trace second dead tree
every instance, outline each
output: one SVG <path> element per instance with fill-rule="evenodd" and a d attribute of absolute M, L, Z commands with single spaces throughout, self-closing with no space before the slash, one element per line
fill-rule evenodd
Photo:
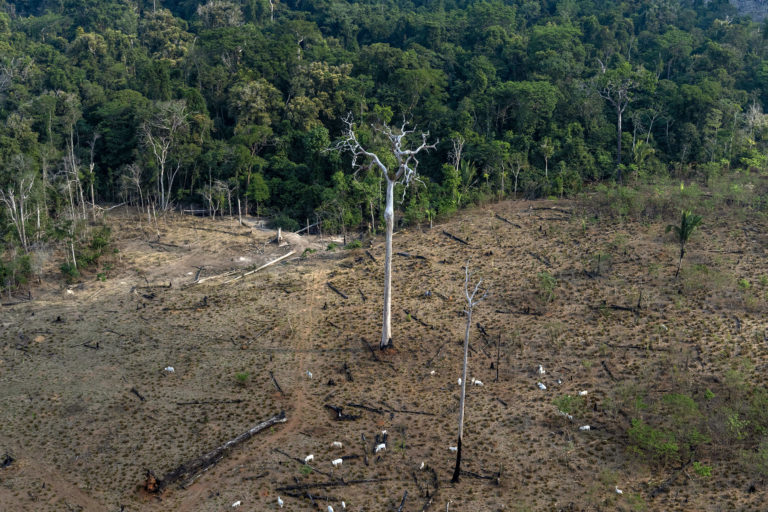
<path fill-rule="evenodd" d="M 478 281 L 475 285 L 473 290 L 470 293 L 470 280 L 471 274 L 469 270 L 469 262 L 466 263 L 465 272 L 464 292 L 467 303 L 465 311 L 467 318 L 465 333 L 460 398 L 457 450 L 456 463 L 452 479 L 453 484 L 459 482 L 462 451 L 463 429 L 467 377 L 468 353 L 470 330 L 472 323 L 472 315 L 474 307 L 488 295 L 486 291 L 480 297 L 476 299 L 478 293 L 483 280 Z"/>

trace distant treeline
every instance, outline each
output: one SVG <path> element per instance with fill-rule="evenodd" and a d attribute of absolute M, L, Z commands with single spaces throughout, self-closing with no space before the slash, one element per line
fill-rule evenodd
<path fill-rule="evenodd" d="M 400 123 L 404 118 L 441 143 L 418 163 L 423 183 L 407 191 L 401 209 L 405 222 L 419 222 L 488 198 L 562 196 L 577 192 L 585 181 L 665 175 L 705 177 L 735 168 L 766 169 L 766 119 L 762 107 L 768 98 L 768 31 L 723 0 L 630 0 L 616 3 L 585 0 L 428 1 L 262 0 L 152 0 L 0 0 L 0 184 L 6 257 L 56 239 L 69 242 L 74 252 L 92 203 L 126 202 L 159 210 L 187 204 L 226 214 L 239 210 L 272 215 L 283 228 L 321 220 L 327 229 L 377 228 L 383 214 L 380 176 L 373 172 L 351 176 L 349 156 L 327 150 L 343 129 L 342 116 L 351 111 L 367 144 L 378 147 L 370 123 Z"/>

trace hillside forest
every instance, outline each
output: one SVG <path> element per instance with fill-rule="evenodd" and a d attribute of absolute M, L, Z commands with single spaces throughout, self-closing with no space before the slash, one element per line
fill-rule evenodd
<path fill-rule="evenodd" d="M 245 214 L 271 217 L 273 224 L 291 231 L 316 222 L 327 232 L 357 230 L 379 233 L 383 225 L 382 175 L 375 169 L 352 171 L 350 153 L 332 150 L 350 115 L 362 143 L 390 160 L 378 127 L 409 125 L 419 134 L 426 131 L 436 147 L 419 155 L 419 181 L 406 190 L 397 189 L 400 224 L 430 222 L 470 205 L 505 198 L 569 197 L 590 182 L 607 181 L 623 187 L 666 179 L 706 182 L 724 175 L 765 170 L 768 134 L 763 105 L 768 99 L 768 38 L 765 24 L 741 15 L 725 0 L 532 1 L 396 0 L 379 1 L 313 0 L 152 0 L 1 0 L 0 5 L 0 187 L 0 279 L 9 291 L 28 281 L 57 253 L 63 274 L 72 277 L 97 258 L 109 240 L 109 230 L 99 227 L 98 216 L 111 205 L 130 204 L 157 216 L 171 209 L 191 209 L 215 216 Z"/>

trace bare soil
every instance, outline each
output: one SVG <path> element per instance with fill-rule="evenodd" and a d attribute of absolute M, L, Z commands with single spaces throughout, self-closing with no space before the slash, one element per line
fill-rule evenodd
<path fill-rule="evenodd" d="M 367 347 L 379 344 L 384 241 L 378 236 L 356 250 L 325 250 L 330 240 L 286 234 L 283 247 L 271 242 L 276 233 L 221 220 L 170 217 L 150 226 L 124 211 L 109 218 L 118 252 L 101 262 L 106 281 L 90 276 L 67 286 L 51 275 L 31 291 L 34 299 L 0 307 L 0 453 L 16 459 L 0 472 L 0 511 L 226 510 L 239 500 L 244 510 L 274 510 L 280 495 L 287 510 L 342 510 L 395 511 L 407 490 L 403 511 L 432 510 L 473 511 L 520 510 L 765 510 L 765 482 L 745 472 L 739 461 L 723 457 L 714 445 L 698 457 L 714 467 L 710 479 L 685 471 L 662 494 L 650 496 L 676 469 L 647 463 L 627 450 L 631 390 L 640 386 L 656 396 L 681 386 L 694 391 L 717 387 L 726 371 L 738 366 L 752 385 L 765 387 L 768 362 L 765 315 L 767 286 L 758 280 L 768 273 L 766 220 L 757 217 L 740 220 L 737 228 L 726 216 L 708 219 L 690 241 L 681 279 L 673 280 L 679 249 L 660 222 L 597 223 L 570 201 L 508 201 L 465 212 L 432 229 L 410 228 L 396 233 L 393 276 L 394 350 L 374 355 Z M 464 330 L 463 269 L 466 261 L 490 294 L 473 312 L 469 374 L 485 385 L 468 387 L 463 466 L 469 473 L 456 485 L 450 483 L 455 457 L 460 366 Z M 253 437 L 185 488 L 172 487 L 158 497 L 141 490 L 147 469 L 159 476 L 205 453 L 283 409 L 289 420 Z M 586 390 L 587 406 L 571 421 L 559 414 L 553 400 Z M 275 265 L 235 281 L 236 272 L 194 284 L 195 279 L 255 268 L 293 250 L 297 253 Z M 537 276 L 546 271 L 558 280 L 551 303 L 543 298 Z M 338 483 L 342 481 L 381 480 L 295 491 L 279 489 L 298 484 Z M 337 422 L 330 404 L 359 419 Z M 386 429 L 386 450 L 374 455 L 372 448 Z M 309 467 L 295 461 L 309 454 L 315 455 Z M 466 246 L 443 234 L 443 230 L 469 242 Z M 738 279 L 749 280 L 749 289 L 739 288 Z M 344 458 L 337 469 L 329 461 Z M 248 373 L 243 384 L 235 374 Z"/>

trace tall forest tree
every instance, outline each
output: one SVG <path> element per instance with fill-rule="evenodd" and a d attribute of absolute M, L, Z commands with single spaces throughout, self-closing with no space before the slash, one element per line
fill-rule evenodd
<path fill-rule="evenodd" d="M 589 88 L 605 101 L 614 109 L 616 116 L 617 146 L 616 153 L 616 178 L 620 183 L 622 179 L 622 145 L 623 115 L 627 107 L 633 98 L 633 91 L 640 86 L 640 74 L 633 71 L 628 62 L 622 62 L 616 69 L 608 70 L 605 64 L 600 61 L 600 71 L 588 84 Z"/>

